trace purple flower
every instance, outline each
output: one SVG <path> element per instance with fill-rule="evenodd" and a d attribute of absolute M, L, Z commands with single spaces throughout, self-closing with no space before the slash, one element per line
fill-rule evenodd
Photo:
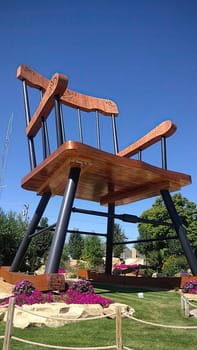
<path fill-rule="evenodd" d="M 70 285 L 70 289 L 80 291 L 78 292 L 87 293 L 94 293 L 94 289 L 90 281 L 84 280 L 78 280 L 80 281 L 73 282 L 71 286 Z"/>
<path fill-rule="evenodd" d="M 63 274 L 67 272 L 65 269 L 58 269 L 58 273 L 61 274 Z"/>
<path fill-rule="evenodd" d="M 21 294 L 25 292 L 27 294 L 31 295 L 31 294 L 35 288 L 31 282 L 27 280 L 22 280 L 16 283 L 14 288 L 13 291 L 14 295 Z"/>
<path fill-rule="evenodd" d="M 73 290 L 69 288 L 67 291 L 68 298 L 66 299 L 66 303 L 69 304 L 73 303 L 76 304 L 99 304 L 103 307 L 107 307 L 113 302 L 111 299 L 103 297 L 94 293 L 84 293 L 80 292 L 77 290 Z"/>
<path fill-rule="evenodd" d="M 183 290 L 184 293 L 197 294 L 197 281 L 195 280 L 191 280 L 186 282 L 185 283 L 182 290 Z"/>
<path fill-rule="evenodd" d="M 114 302 L 110 299 L 101 296 L 94 293 L 94 289 L 92 285 L 89 281 L 84 280 L 80 280 L 73 283 L 67 291 L 63 292 L 57 294 L 52 292 L 45 293 L 35 289 L 29 281 L 24 280 L 16 284 L 13 295 L 16 299 L 16 305 L 21 306 L 25 304 L 31 305 L 37 303 L 41 304 L 45 303 L 58 302 L 64 302 L 67 304 L 75 303 L 76 304 L 99 304 L 103 307 L 107 307 Z M 5 305 L 9 303 L 9 297 L 4 300 L 4 302 L 0 305 Z"/>

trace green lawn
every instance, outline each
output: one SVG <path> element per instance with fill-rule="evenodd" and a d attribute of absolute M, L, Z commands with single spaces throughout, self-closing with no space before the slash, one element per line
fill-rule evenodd
<path fill-rule="evenodd" d="M 125 303 L 131 306 L 135 309 L 135 318 L 162 324 L 185 326 L 197 326 L 197 319 L 189 318 L 185 317 L 181 309 L 180 294 L 175 292 L 155 291 L 148 291 L 144 290 L 144 298 L 138 298 L 138 292 L 143 290 L 138 290 L 133 288 L 97 285 L 94 290 L 100 294 L 110 298 L 117 302 Z M 54 329 L 44 327 L 40 328 L 13 329 L 13 335 L 19 337 L 37 342 L 62 346 L 74 346 L 78 347 L 111 345 L 115 343 L 115 320 L 109 319 L 102 319 L 93 321 L 85 321 L 69 324 L 63 327 Z M 173 329 L 150 326 L 128 319 L 122 319 L 122 329 L 123 345 L 127 346 L 135 350 L 185 350 L 196 349 L 197 339 L 197 329 Z M 11 350 L 20 349 L 29 350 L 42 349 L 46 348 L 23 344 L 16 341 L 12 340 Z M 0 321 L 0 335 L 4 335 L 4 323 Z M 1 339 L 0 345 L 1 347 L 3 342 Z"/>

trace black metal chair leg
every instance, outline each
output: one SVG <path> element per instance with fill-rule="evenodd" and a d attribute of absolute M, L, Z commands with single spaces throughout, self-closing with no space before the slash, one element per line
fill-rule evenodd
<path fill-rule="evenodd" d="M 111 275 L 112 269 L 112 264 L 113 248 L 113 244 L 114 226 L 114 219 L 115 205 L 113 204 L 109 204 L 108 207 L 108 216 L 107 227 L 107 231 L 106 250 L 106 255 L 105 270 L 105 274 Z"/>
<path fill-rule="evenodd" d="M 14 272 L 18 271 L 23 260 L 28 247 L 31 241 L 31 236 L 35 231 L 39 223 L 45 209 L 51 196 L 51 192 L 47 192 L 42 196 L 34 214 L 34 215 L 29 225 L 25 235 L 20 245 L 15 257 L 9 270 L 10 272 Z"/>
<path fill-rule="evenodd" d="M 51 247 L 46 268 L 46 273 L 58 273 L 59 264 L 61 259 L 62 251 L 64 246 L 66 234 L 68 228 L 69 222 L 76 191 L 80 173 L 80 168 L 76 167 L 77 168 L 71 168 L 70 172 L 61 207 L 59 215 L 57 222 L 56 228 Z"/>
<path fill-rule="evenodd" d="M 181 219 L 180 218 L 177 212 L 169 192 L 168 190 L 161 190 L 161 194 L 172 221 L 174 225 L 176 232 L 181 244 L 186 257 L 189 265 L 193 274 L 193 275 L 197 275 L 197 259 L 193 251 L 187 238 L 186 231 L 182 225 Z"/>

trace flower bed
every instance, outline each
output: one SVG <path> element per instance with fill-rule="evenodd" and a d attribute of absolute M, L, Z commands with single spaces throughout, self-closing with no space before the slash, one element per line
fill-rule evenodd
<path fill-rule="evenodd" d="M 13 295 L 16 299 L 16 305 L 23 306 L 21 305 L 27 304 L 27 305 L 48 303 L 57 302 L 64 302 L 67 304 L 99 304 L 104 308 L 108 306 L 114 302 L 111 299 L 103 297 L 94 293 L 94 289 L 92 285 L 89 281 L 84 280 L 80 280 L 72 283 L 66 291 L 58 293 L 52 292 L 45 293 L 35 289 L 31 282 L 27 280 L 23 280 L 15 284 L 13 291 Z M 9 303 L 9 297 L 4 300 L 4 302 L 0 305 L 4 305 Z"/>

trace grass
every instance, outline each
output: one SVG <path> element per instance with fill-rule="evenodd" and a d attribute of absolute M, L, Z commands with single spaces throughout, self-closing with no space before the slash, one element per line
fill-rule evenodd
<path fill-rule="evenodd" d="M 155 323 L 184 326 L 197 326 L 197 319 L 189 318 L 185 317 L 181 309 L 180 294 L 175 292 L 138 290 L 134 288 L 103 285 L 95 285 L 95 292 L 110 298 L 117 302 L 123 303 L 132 306 L 135 310 L 134 316 L 139 319 L 150 321 Z M 51 328 L 43 327 L 41 328 L 13 329 L 13 335 L 22 338 L 37 342 L 62 346 L 74 346 L 79 347 L 112 345 L 115 344 L 115 319 L 101 319 L 99 320 L 80 322 L 69 324 L 59 328 Z M 197 329 L 173 329 L 156 327 L 139 323 L 129 319 L 122 319 L 122 331 L 123 345 L 127 346 L 135 350 L 186 350 L 195 349 L 197 342 Z M 47 348 L 23 344 L 12 339 L 11 350 L 17 350 L 22 348 L 24 350 L 46 349 Z M 0 322 L 0 335 L 4 334 L 5 323 Z M 139 291 L 144 293 L 144 298 L 138 298 Z M 1 339 L 0 346 L 3 342 Z"/>

